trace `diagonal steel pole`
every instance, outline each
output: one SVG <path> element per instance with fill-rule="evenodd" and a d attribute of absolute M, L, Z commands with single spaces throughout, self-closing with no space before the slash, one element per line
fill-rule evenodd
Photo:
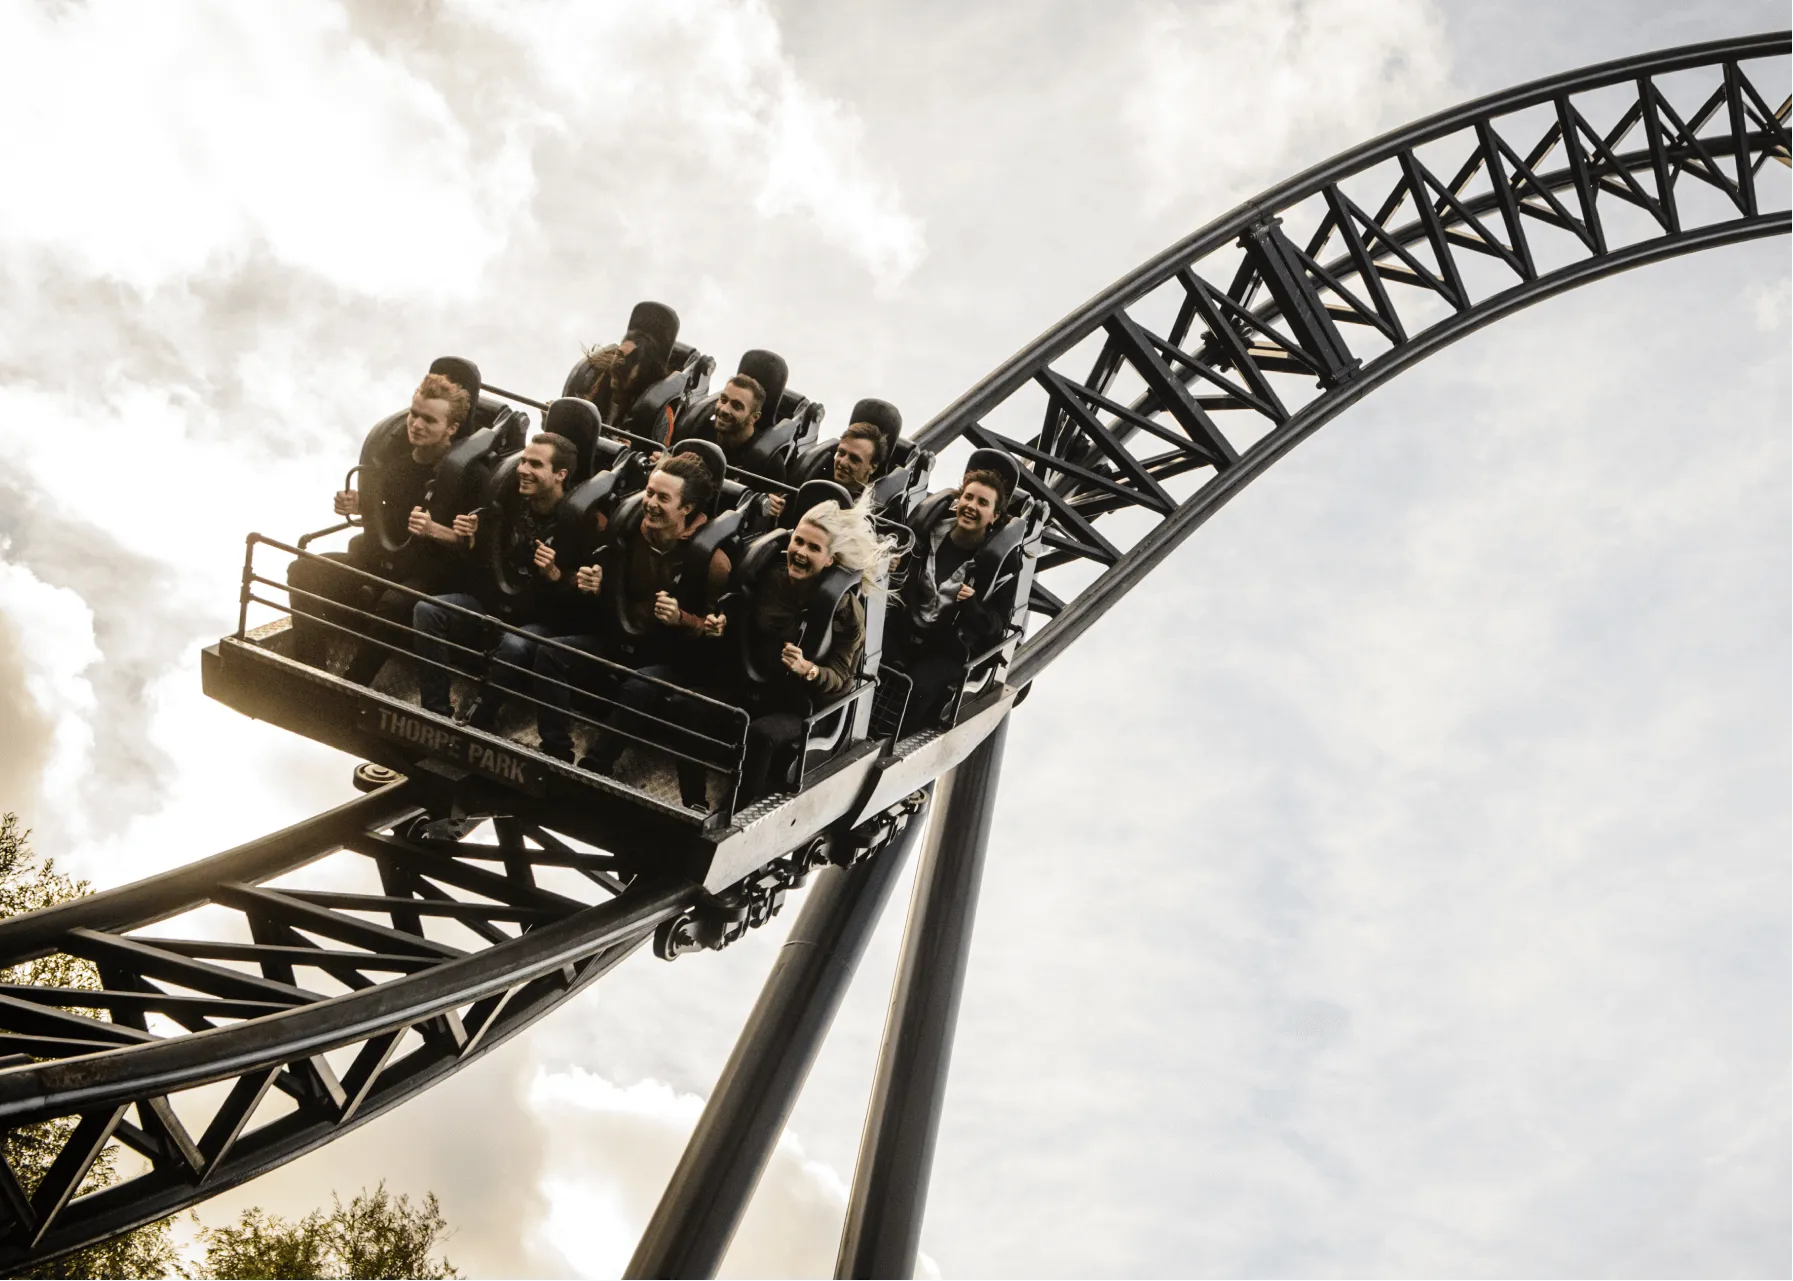
<path fill-rule="evenodd" d="M 905 937 L 836 1266 L 836 1277 L 912 1277 L 914 1270 L 954 1032 L 975 917 L 976 903 L 1008 725 L 1006 717 L 988 738 L 938 784 L 939 809 L 916 880 Z"/>
<path fill-rule="evenodd" d="M 891 891 L 928 816 L 926 798 L 919 793 L 917 807 L 883 849 L 849 868 L 830 866 L 819 873 L 683 1155 L 624 1275 L 628 1277 L 714 1277 L 795 1103 Z"/>

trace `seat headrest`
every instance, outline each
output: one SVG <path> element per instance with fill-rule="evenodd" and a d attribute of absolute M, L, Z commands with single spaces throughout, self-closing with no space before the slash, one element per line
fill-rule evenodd
<path fill-rule="evenodd" d="M 588 397 L 593 393 L 597 379 L 597 372 L 588 359 L 582 356 L 572 368 L 564 382 L 561 394 L 564 397 Z"/>
<path fill-rule="evenodd" d="M 775 352 L 755 348 L 744 353 L 736 371 L 754 378 L 766 390 L 759 428 L 769 427 L 775 424 L 788 379 L 788 366 L 784 359 Z"/>
<path fill-rule="evenodd" d="M 543 431 L 564 436 L 572 441 L 578 453 L 578 460 L 574 473 L 567 481 L 569 486 L 592 474 L 597 468 L 594 452 L 602 432 L 602 420 L 596 406 L 587 400 L 563 396 L 550 404 L 543 418 Z"/>
<path fill-rule="evenodd" d="M 875 398 L 862 398 L 854 405 L 849 421 L 850 425 L 863 422 L 874 426 L 883 434 L 885 441 L 885 465 L 889 467 L 894 461 L 896 447 L 902 424 L 901 412 L 890 402 Z"/>
<path fill-rule="evenodd" d="M 429 373 L 442 375 L 467 392 L 469 399 L 469 410 L 467 418 L 457 432 L 457 436 L 462 436 L 473 430 L 480 399 L 479 394 L 482 385 L 479 367 L 472 361 L 458 357 L 441 357 L 434 360 L 429 367 Z"/>
<path fill-rule="evenodd" d="M 1000 497 L 1005 508 L 1019 486 L 1020 480 L 1020 468 L 1014 458 L 1005 451 L 992 448 L 981 448 L 972 451 L 967 461 L 966 471 L 983 470 L 994 472 L 1005 481 L 1007 492 Z"/>
<path fill-rule="evenodd" d="M 670 449 L 673 454 L 692 453 L 701 458 L 715 481 L 714 493 L 706 515 L 713 520 L 721 510 L 723 494 L 722 487 L 726 475 L 727 459 L 720 446 L 711 441 L 689 439 L 676 442 Z"/>
<path fill-rule="evenodd" d="M 628 330 L 639 330 L 652 334 L 659 340 L 662 354 L 670 353 L 676 342 L 680 324 L 678 315 L 674 309 L 665 304 L 653 301 L 641 301 L 632 309 L 627 326 Z"/>
<path fill-rule="evenodd" d="M 844 509 L 851 509 L 853 501 L 847 490 L 837 483 L 826 479 L 814 479 L 803 483 L 796 494 L 784 507 L 789 520 L 789 527 L 794 529 L 797 522 L 813 508 L 821 503 L 832 501 Z"/>
<path fill-rule="evenodd" d="M 751 540 L 740 557 L 735 572 L 736 583 L 751 588 L 770 566 L 783 560 L 791 531 L 783 529 L 774 529 Z"/>

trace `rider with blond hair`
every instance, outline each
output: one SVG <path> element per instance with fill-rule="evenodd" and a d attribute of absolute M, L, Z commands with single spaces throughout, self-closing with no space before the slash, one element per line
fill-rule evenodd
<path fill-rule="evenodd" d="M 730 623 L 745 629 L 745 643 L 756 671 L 772 673 L 772 680 L 757 686 L 739 672 L 730 699 L 751 713 L 738 804 L 749 803 L 782 785 L 804 737 L 806 717 L 847 690 L 855 678 L 865 642 L 865 612 L 858 592 L 843 595 L 833 617 L 833 642 L 820 663 L 805 656 L 798 642 L 823 573 L 836 564 L 858 572 L 863 593 L 882 589 L 878 586 L 891 551 L 891 543 L 874 533 L 867 495 L 849 509 L 829 500 L 807 510 L 791 533 L 784 558 L 767 569 L 742 617 Z"/>

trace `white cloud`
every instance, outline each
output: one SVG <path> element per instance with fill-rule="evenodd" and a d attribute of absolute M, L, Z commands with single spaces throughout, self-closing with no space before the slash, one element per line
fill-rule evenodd
<path fill-rule="evenodd" d="M 907 212 L 895 180 L 866 153 L 861 122 L 850 107 L 807 84 L 783 50 L 777 22 L 761 0 L 685 0 L 648 6 L 620 3 L 594 5 L 542 0 L 493 10 L 471 4 L 457 5 L 465 20 L 499 29 L 530 53 L 530 73 L 554 91 L 544 102 L 555 129 L 574 138 L 594 165 L 608 170 L 620 181 L 664 181 L 666 166 L 704 179 L 678 198 L 706 203 L 726 218 L 795 219 L 868 270 L 881 286 L 892 287 L 910 275 L 926 253 L 923 227 Z"/>
<path fill-rule="evenodd" d="M 1752 315 L 1758 329 L 1771 332 L 1788 328 L 1790 310 L 1793 306 L 1793 283 L 1784 277 L 1774 281 L 1759 281 L 1749 287 L 1748 294 Z"/>
<path fill-rule="evenodd" d="M 71 7 L 12 3 L 0 9 L 0 41 L 9 51 L 10 72 L 0 84 L 0 117 L 34 123 L 7 135 L 7 164 L 33 180 L 9 182 L 0 202 L 0 236 L 71 251 L 93 272 L 150 288 L 229 261 L 262 243 L 281 259 L 359 292 L 404 294 L 443 288 L 441 261 L 479 264 L 497 252 L 529 189 L 512 166 L 499 165 L 501 181 L 469 182 L 477 157 L 439 92 L 352 37 L 340 6 L 328 4 L 257 9 L 200 0 L 157 6 L 99 0 Z M 471 285 L 466 277 L 451 277 L 450 291 Z"/>
<path fill-rule="evenodd" d="M 1447 84 L 1448 56 L 1441 16 L 1431 0 L 1216 0 L 1199 4 L 1146 0 L 1138 26 L 1139 71 L 1126 96 L 1124 113 L 1151 209 L 1197 197 L 1214 214 L 1263 185 L 1367 138 L 1426 109 L 1435 109 Z"/>
<path fill-rule="evenodd" d="M 623 1087 L 577 1067 L 538 1074 L 528 1094 L 530 1109 L 557 1135 L 542 1182 L 550 1208 L 542 1229 L 547 1241 L 584 1276 L 619 1276 L 701 1113 L 703 1100 L 648 1078 Z M 800 1141 L 787 1130 L 779 1141 L 719 1274 L 725 1277 L 831 1277 L 848 1193 L 837 1171 L 807 1156 Z M 923 1254 L 918 1271 L 923 1277 L 940 1275 L 932 1260 Z"/>
<path fill-rule="evenodd" d="M 27 568 L 4 560 L 8 545 L 0 538 L 0 614 L 15 625 L 26 696 L 34 703 L 50 726 L 50 741 L 38 789 L 48 804 L 70 804 L 88 765 L 94 743 L 96 700 L 88 673 L 101 656 L 94 637 L 93 612 L 77 592 L 44 583 Z M 17 798 L 0 798 L 0 808 L 16 808 Z M 8 726 L 6 733 L 23 732 L 26 726 Z"/>

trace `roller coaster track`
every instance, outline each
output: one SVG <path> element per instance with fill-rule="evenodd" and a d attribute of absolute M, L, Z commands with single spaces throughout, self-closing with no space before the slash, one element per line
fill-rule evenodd
<path fill-rule="evenodd" d="M 912 793 L 995 738 L 1016 693 L 1239 490 L 1345 407 L 1433 351 L 1532 302 L 1646 262 L 1789 231 L 1787 33 L 1696 45 L 1605 64 L 1482 98 L 1373 140 L 1259 195 L 1161 254 L 1048 330 L 932 421 L 919 439 L 934 450 L 958 440 L 1008 449 L 1027 466 L 1022 482 L 1051 512 L 1030 606 L 1040 620 L 997 691 L 950 729 L 892 744 L 855 771 L 742 816 L 725 836 L 749 859 L 863 860 L 920 825 Z M 0 1162 L 0 1267 L 15 1273 L 178 1210 L 317 1148 L 457 1071 L 593 983 L 707 891 L 703 879 L 619 836 L 601 848 L 516 799 L 483 843 L 447 819 L 441 784 L 423 776 L 381 782 L 362 771 L 367 795 L 290 828 L 164 875 L 0 923 L 0 1099 L 10 1157 L 31 1147 L 51 1158 L 33 1185 Z"/>

